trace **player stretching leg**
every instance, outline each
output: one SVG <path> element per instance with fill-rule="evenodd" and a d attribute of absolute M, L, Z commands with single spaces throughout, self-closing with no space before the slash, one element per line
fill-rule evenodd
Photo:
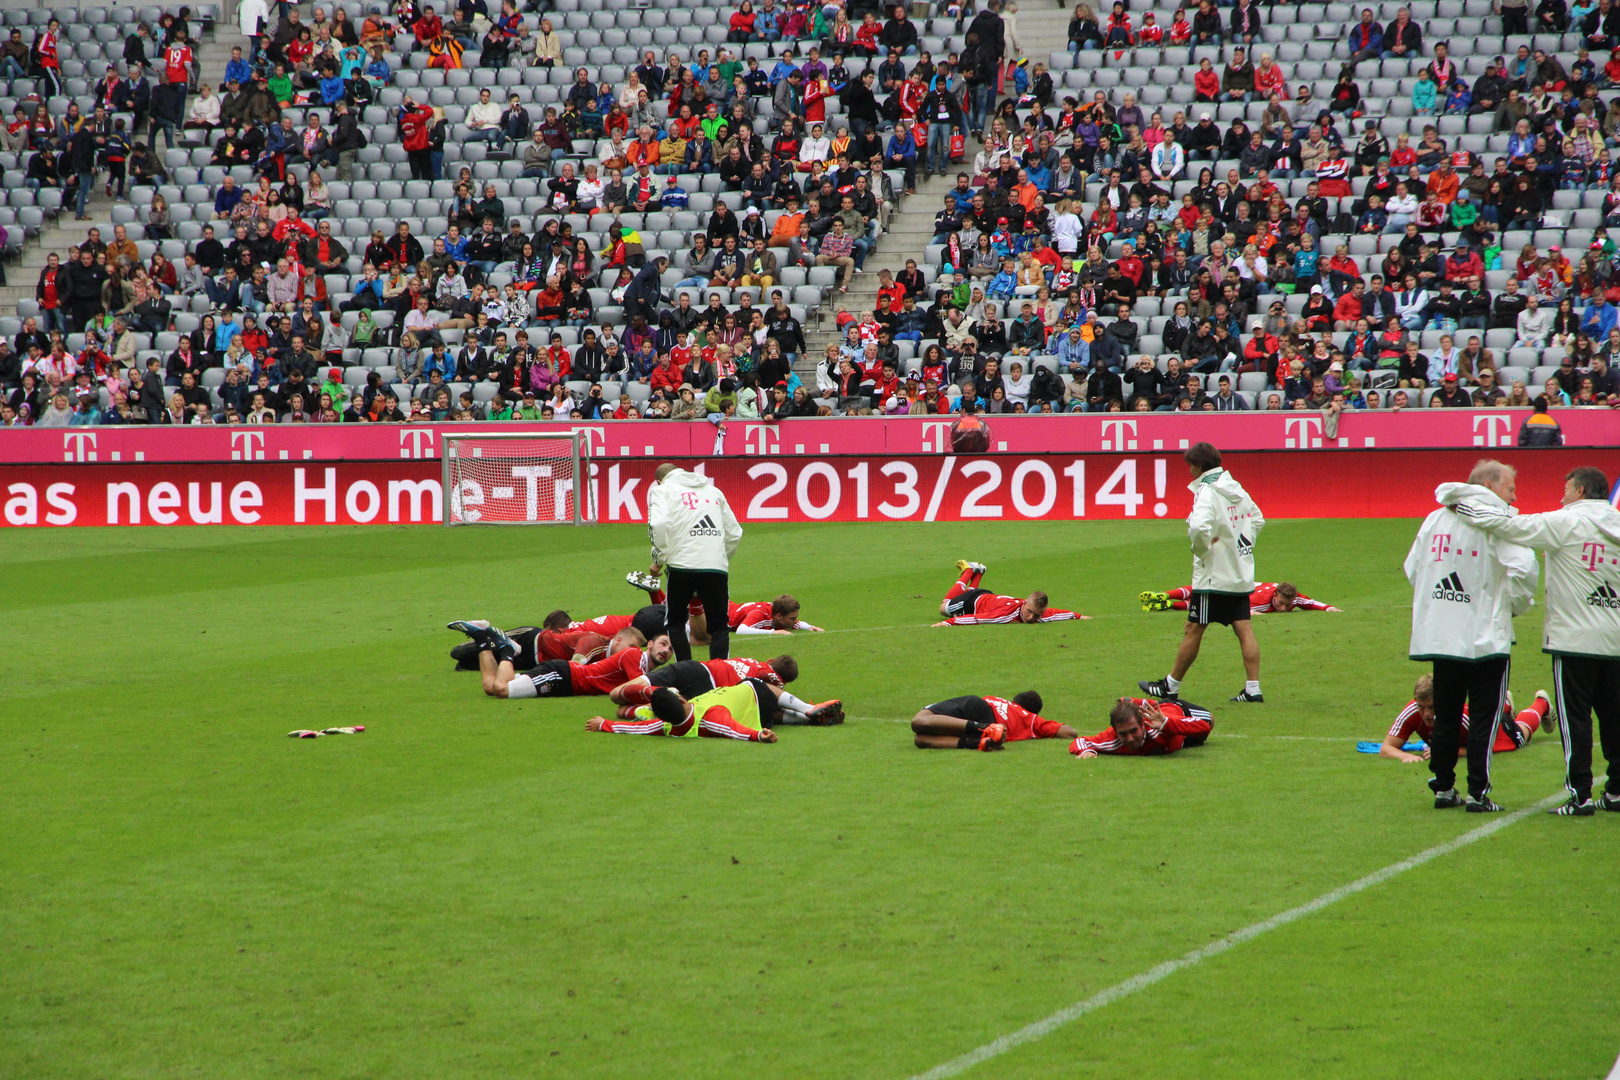
<path fill-rule="evenodd" d="M 790 594 L 783 594 L 769 602 L 728 603 L 728 624 L 730 632 L 743 635 L 788 634 L 794 631 L 822 632 L 822 628 L 800 619 L 801 603 Z M 648 593 L 653 605 L 664 605 L 666 598 L 659 582 L 658 567 L 654 566 L 647 573 L 631 572 L 625 576 L 629 584 Z M 688 636 L 693 645 L 706 645 L 710 639 L 705 614 L 700 601 L 695 597 L 688 605 Z"/>
<path fill-rule="evenodd" d="M 712 690 L 689 701 L 673 689 L 661 687 L 653 691 L 648 705 L 638 707 L 635 716 L 629 720 L 592 717 L 586 724 L 586 731 L 655 736 L 725 738 L 741 741 L 772 743 L 777 741 L 776 733 L 762 723 L 772 704 L 767 699 L 772 688 L 758 680 L 749 679 L 738 685 Z M 749 720 L 761 727 L 749 727 Z"/>
<path fill-rule="evenodd" d="M 568 660 L 547 660 L 519 674 L 512 663 L 518 651 L 515 643 L 503 632 L 481 621 L 452 622 L 448 627 L 466 633 L 480 649 L 479 660 L 483 691 L 490 696 L 505 698 L 551 697 L 582 695 L 602 695 L 669 659 L 671 648 L 667 637 L 662 635 L 650 644 L 634 627 L 625 627 L 609 642 L 607 658 L 588 665 Z"/>
<path fill-rule="evenodd" d="M 956 564 L 961 574 L 940 603 L 940 614 L 946 618 L 932 626 L 1051 622 L 1091 618 L 1067 610 L 1048 608 L 1048 596 L 1042 591 L 1034 591 L 1026 598 L 997 595 L 978 587 L 987 568 L 984 564 L 960 560 Z"/>
<path fill-rule="evenodd" d="M 522 627 L 504 632 L 516 647 L 516 654 L 511 658 L 515 668 L 521 670 L 534 667 L 543 661 L 560 659 L 588 663 L 605 658 L 611 636 L 579 629 L 568 629 L 567 613 L 557 612 L 553 615 L 562 615 L 561 629 L 541 627 Z M 481 650 L 477 642 L 467 641 L 454 647 L 449 651 L 458 671 L 479 671 L 478 656 Z M 490 628 L 488 620 L 470 620 L 468 626 Z"/>
<path fill-rule="evenodd" d="M 1102 754 L 1131 755 L 1167 755 L 1184 748 L 1204 745 L 1213 726 L 1212 718 L 1207 710 L 1178 699 L 1161 701 L 1146 699 L 1119 698 L 1110 713 L 1110 727 L 1090 738 L 1076 738 L 1069 748 L 1070 753 L 1082 759 L 1094 758 Z"/>
<path fill-rule="evenodd" d="M 1433 727 L 1434 711 L 1433 678 L 1429 673 L 1418 677 L 1412 699 L 1399 714 L 1379 748 L 1379 756 L 1407 763 L 1415 763 L 1429 760 L 1429 751 L 1426 747 L 1421 754 L 1412 754 L 1402 749 L 1413 735 L 1428 741 Z M 1550 718 L 1552 700 L 1544 690 L 1538 690 L 1530 707 L 1515 714 L 1510 700 L 1506 703 L 1500 718 L 1492 750 L 1493 754 L 1513 751 L 1523 747 L 1546 721 L 1550 730 L 1556 727 L 1556 718 Z M 1469 722 L 1466 704 L 1463 711 L 1462 728 L 1465 740 Z"/>
<path fill-rule="evenodd" d="M 686 700 L 693 700 L 712 690 L 738 685 L 746 680 L 755 680 L 765 685 L 774 696 L 777 709 L 784 715 L 781 723 L 815 726 L 830 726 L 843 723 L 844 716 L 838 699 L 818 704 L 804 701 L 783 689 L 783 684 L 797 680 L 799 668 L 792 656 L 782 655 L 765 662 L 744 658 L 702 661 L 677 661 L 615 688 L 608 697 L 619 707 L 619 719 L 631 719 L 637 707 L 649 704 L 653 693 L 660 688 L 674 689 Z"/>
<path fill-rule="evenodd" d="M 625 626 L 633 626 L 650 642 L 665 633 L 665 612 L 663 606 L 647 605 L 632 615 L 608 615 L 582 621 L 572 621 L 568 612 L 559 609 L 548 614 L 539 627 L 527 626 L 504 632 L 519 648 L 513 664 L 520 670 L 550 659 L 596 660 L 603 657 L 602 646 Z M 453 647 L 449 655 L 458 662 L 456 670 L 478 670 L 479 645 L 470 641 Z M 489 627 L 487 620 L 468 620 L 467 625 Z"/>
<path fill-rule="evenodd" d="M 919 712 L 911 723 L 917 748 L 1000 750 L 1005 742 L 1039 738 L 1075 738 L 1078 732 L 1067 725 L 1048 720 L 1039 715 L 1043 703 L 1040 695 L 1033 690 L 1020 693 L 1010 700 L 997 697 L 962 696 L 930 705 Z"/>
<path fill-rule="evenodd" d="M 1337 612 L 1342 610 L 1299 593 L 1296 587 L 1288 583 L 1262 583 L 1248 596 L 1251 615 L 1282 613 L 1299 610 Z M 1138 595 L 1143 611 L 1188 610 L 1193 590 L 1189 587 L 1180 587 L 1163 592 L 1146 591 Z"/>

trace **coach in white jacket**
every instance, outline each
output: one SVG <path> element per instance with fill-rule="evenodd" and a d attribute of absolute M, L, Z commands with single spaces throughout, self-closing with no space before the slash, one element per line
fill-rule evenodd
<path fill-rule="evenodd" d="M 1405 560 L 1404 571 L 1414 590 L 1409 658 L 1433 664 L 1435 714 L 1430 742 L 1430 785 L 1437 810 L 1465 804 L 1454 787 L 1464 702 L 1473 718 L 1498 718 L 1507 694 L 1513 633 L 1512 618 L 1530 608 L 1539 566 L 1529 549 L 1494 537 L 1451 507 L 1462 501 L 1506 515 L 1515 497 L 1515 473 L 1509 466 L 1487 459 L 1476 464 L 1466 484 L 1440 484 L 1435 496 L 1442 505 L 1425 519 Z M 1468 812 L 1489 812 L 1503 809 L 1489 799 L 1491 754 L 1497 725 L 1489 721 L 1470 724 L 1467 754 Z"/>
<path fill-rule="evenodd" d="M 1596 712 L 1609 779 L 1598 804 L 1606 810 L 1620 811 L 1620 513 L 1610 503 L 1607 475 L 1597 467 L 1579 467 L 1566 474 L 1561 510 L 1512 517 L 1510 511 L 1489 501 L 1449 492 L 1446 501 L 1461 515 L 1499 540 L 1546 552 L 1544 651 L 1552 656 L 1555 707 L 1563 743 L 1569 801 L 1549 812 L 1561 816 L 1592 816 L 1596 808 L 1592 800 L 1592 711 Z"/>
<path fill-rule="evenodd" d="M 702 600 L 710 641 L 710 659 L 729 659 L 729 561 L 744 534 L 723 494 L 706 476 L 665 463 L 657 467 L 654 484 L 648 495 L 648 524 L 654 567 L 667 567 L 667 627 L 676 660 L 691 660 L 685 613 L 694 594 Z"/>
<path fill-rule="evenodd" d="M 1244 488 L 1223 468 L 1220 451 L 1208 442 L 1196 443 L 1183 454 L 1194 481 L 1189 486 L 1195 501 L 1187 523 L 1194 564 L 1188 623 L 1171 672 L 1160 681 L 1139 681 L 1138 686 L 1152 697 L 1177 698 L 1182 680 L 1198 655 L 1204 631 L 1211 622 L 1230 625 L 1239 641 L 1246 673 L 1245 689 L 1230 700 L 1241 702 L 1263 702 L 1259 679 L 1259 647 L 1252 630 L 1249 595 L 1255 587 L 1253 545 L 1266 521 Z"/>

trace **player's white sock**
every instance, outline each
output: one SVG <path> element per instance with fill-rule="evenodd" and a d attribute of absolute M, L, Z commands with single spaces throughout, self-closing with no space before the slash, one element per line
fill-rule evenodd
<path fill-rule="evenodd" d="M 1261 695 L 1260 685 L 1258 680 L 1247 680 L 1245 684 L 1245 692 L 1256 697 Z"/>
<path fill-rule="evenodd" d="M 1165 683 L 1168 689 L 1173 692 L 1179 690 L 1182 681 L 1172 676 L 1167 674 L 1165 678 Z"/>
<path fill-rule="evenodd" d="M 778 695 L 779 705 L 785 710 L 807 715 L 813 707 L 810 703 L 804 701 L 785 691 Z"/>

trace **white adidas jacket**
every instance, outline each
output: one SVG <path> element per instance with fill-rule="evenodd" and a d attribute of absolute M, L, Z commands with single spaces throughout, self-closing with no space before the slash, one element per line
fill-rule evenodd
<path fill-rule="evenodd" d="M 654 562 L 676 569 L 726 572 L 743 533 L 723 493 L 705 476 L 688 470 L 675 470 L 650 489 L 647 500 L 648 526 Z"/>
<path fill-rule="evenodd" d="M 1456 511 L 1499 539 L 1546 552 L 1546 605 L 1543 647 L 1544 652 L 1610 658 L 1620 657 L 1620 512 L 1604 500 L 1584 499 L 1552 512 L 1515 516 L 1471 498 L 1455 500 Z"/>
<path fill-rule="evenodd" d="M 1192 585 L 1194 590 L 1248 595 L 1255 587 L 1253 550 L 1255 540 L 1266 522 L 1257 506 L 1238 482 L 1224 469 L 1216 468 L 1205 472 L 1188 486 L 1194 497 L 1194 507 L 1186 522 L 1194 558 Z"/>
<path fill-rule="evenodd" d="M 1510 655 L 1514 638 L 1511 620 L 1531 607 L 1539 567 L 1530 549 L 1494 537 L 1450 507 L 1464 500 L 1508 515 L 1509 507 L 1493 492 L 1479 485 L 1449 483 L 1438 486 L 1435 497 L 1442 505 L 1425 519 L 1404 562 L 1405 573 L 1414 590 L 1409 657 L 1414 660 L 1453 659 L 1471 661 Z"/>

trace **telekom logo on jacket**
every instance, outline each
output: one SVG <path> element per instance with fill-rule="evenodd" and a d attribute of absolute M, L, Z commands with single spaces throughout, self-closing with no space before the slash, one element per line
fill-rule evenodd
<path fill-rule="evenodd" d="M 699 505 L 699 499 L 695 492 L 685 492 L 680 495 L 680 500 L 685 507 L 689 510 L 696 510 Z"/>

